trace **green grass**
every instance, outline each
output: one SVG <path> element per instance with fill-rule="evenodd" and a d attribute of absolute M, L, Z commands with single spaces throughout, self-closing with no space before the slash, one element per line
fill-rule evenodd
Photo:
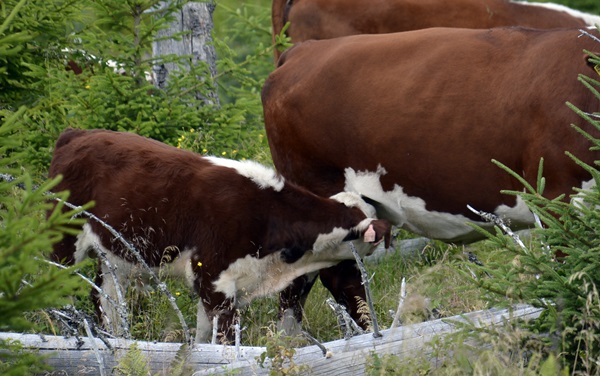
<path fill-rule="evenodd" d="M 401 279 L 405 277 L 407 284 L 407 299 L 402 317 L 403 323 L 416 323 L 430 318 L 434 310 L 436 315 L 445 317 L 485 308 L 487 303 L 480 299 L 480 293 L 468 283 L 460 272 L 470 265 L 465 260 L 462 247 L 450 246 L 439 242 L 426 247 L 422 254 L 406 258 L 398 253 L 392 253 L 378 263 L 366 263 L 368 273 L 373 276 L 371 283 L 373 298 L 380 327 L 384 329 L 390 326 L 393 316 L 389 313 L 396 310 L 400 291 Z M 184 337 L 179 323 L 166 298 L 157 290 L 145 285 L 144 289 L 130 289 L 127 297 L 132 336 L 138 340 L 182 342 Z M 339 328 L 334 313 L 326 303 L 329 293 L 318 280 L 310 294 L 305 307 L 304 328 L 320 341 L 329 341 L 342 338 L 343 334 Z M 256 300 L 242 310 L 243 344 L 265 346 L 268 331 L 276 331 L 278 304 L 277 295 Z M 190 289 L 177 281 L 167 280 L 168 285 L 185 317 L 189 328 L 195 327 L 197 297 Z M 56 324 L 44 313 L 34 314 L 34 319 L 45 327 L 44 332 L 57 333 Z M 74 301 L 75 306 L 91 315 L 94 311 L 87 297 Z M 93 279 L 94 268 L 87 267 L 81 270 Z M 470 248 L 483 247 L 483 242 Z"/>

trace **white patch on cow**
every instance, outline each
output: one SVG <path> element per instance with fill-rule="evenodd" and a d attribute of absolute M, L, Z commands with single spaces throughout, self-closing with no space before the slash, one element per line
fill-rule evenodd
<path fill-rule="evenodd" d="M 332 247 L 339 245 L 341 241 L 349 234 L 349 230 L 337 227 L 334 227 L 330 233 L 324 234 L 319 234 L 313 245 L 313 251 L 317 253 Z"/>
<path fill-rule="evenodd" d="M 357 207 L 364 213 L 366 217 L 371 218 L 376 218 L 376 211 L 374 207 L 366 203 L 357 193 L 353 192 L 341 192 L 337 194 L 330 197 L 330 198 L 342 203 L 348 207 Z"/>
<path fill-rule="evenodd" d="M 505 218 L 510 220 L 510 223 L 508 223 L 511 227 L 518 228 L 528 227 L 530 225 L 534 222 L 534 218 L 533 214 L 528 207 L 524 200 L 518 195 L 516 204 L 513 208 L 506 205 L 500 205 L 495 209 L 494 213 L 501 218 Z"/>
<path fill-rule="evenodd" d="M 378 217 L 388 219 L 394 224 L 409 231 L 431 238 L 452 242 L 473 241 L 482 236 L 466 223 L 474 223 L 487 229 L 492 226 L 488 223 L 481 221 L 473 221 L 464 216 L 441 212 L 427 210 L 425 201 L 418 197 L 407 195 L 400 186 L 396 185 L 392 191 L 384 191 L 379 178 L 387 172 L 381 165 L 375 172 L 362 171 L 358 172 L 351 168 L 345 168 L 345 191 L 354 192 L 378 202 Z M 509 220 L 511 224 L 515 224 L 521 227 L 533 223 L 533 216 L 524 203 L 519 199 L 515 208 L 501 205 L 492 213 Z"/>
<path fill-rule="evenodd" d="M 235 169 L 239 174 L 248 178 L 258 185 L 260 189 L 272 188 L 276 191 L 280 191 L 283 189 L 285 182 L 284 178 L 277 174 L 274 170 L 256 162 L 248 160 L 244 161 L 239 161 L 209 156 L 205 158 L 215 165 L 231 168 Z"/>
<path fill-rule="evenodd" d="M 110 251 L 102 246 L 99 236 L 93 232 L 90 225 L 87 222 L 83 227 L 83 231 L 77 236 L 75 258 L 75 263 L 79 263 L 88 257 L 97 257 L 93 251 L 96 244 L 105 254 L 111 264 L 116 266 L 119 274 L 142 276 L 146 274 L 142 268 L 133 263 L 126 261 L 120 257 L 116 256 Z M 186 249 L 170 262 L 162 264 L 161 269 L 161 274 L 181 279 L 186 282 L 189 287 L 192 287 L 195 278 L 193 272 L 191 262 L 191 257 L 195 249 Z M 158 267 L 151 268 L 155 273 L 159 271 Z"/>
<path fill-rule="evenodd" d="M 343 239 L 352 231 L 357 233 L 361 233 L 366 230 L 373 219 L 371 218 L 367 218 L 362 220 L 359 224 L 350 230 L 337 227 L 333 228 L 332 232 L 325 234 L 319 234 L 312 248 L 315 253 L 319 253 L 338 246 L 342 243 Z"/>
<path fill-rule="evenodd" d="M 86 223 L 84 224 L 82 232 L 77 235 L 77 239 L 75 243 L 76 250 L 74 256 L 74 262 L 77 263 L 81 262 L 87 258 L 90 257 L 89 252 L 93 250 L 94 244 L 101 244 L 99 237 L 93 232 L 90 225 Z"/>
<path fill-rule="evenodd" d="M 568 7 L 560 4 L 548 3 L 536 3 L 524 1 L 518 1 L 514 0 L 510 2 L 530 6 L 536 6 L 554 10 L 564 12 L 576 18 L 582 19 L 584 22 L 590 26 L 595 26 L 596 24 L 600 24 L 600 16 L 582 12 Z"/>
<path fill-rule="evenodd" d="M 194 249 L 186 249 L 177 257 L 170 263 L 166 264 L 161 267 L 161 273 L 177 278 L 183 279 L 188 287 L 192 288 L 195 278 L 192 267 L 191 260 L 192 255 L 195 251 L 195 247 Z"/>
<path fill-rule="evenodd" d="M 293 263 L 286 263 L 281 258 L 281 251 L 273 253 L 262 258 L 257 258 L 250 255 L 238 259 L 222 272 L 213 283 L 215 289 L 234 301 L 237 307 L 243 307 L 257 297 L 269 295 L 279 292 L 289 285 L 294 279 L 302 275 L 332 266 L 343 260 L 354 258 L 350 248 L 346 243 L 319 253 L 308 251 L 298 260 Z M 373 247 L 362 247 L 358 249 L 361 256 L 365 256 L 367 251 Z"/>

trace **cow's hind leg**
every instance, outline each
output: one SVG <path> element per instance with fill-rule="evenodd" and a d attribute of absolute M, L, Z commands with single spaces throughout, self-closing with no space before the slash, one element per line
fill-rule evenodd
<path fill-rule="evenodd" d="M 239 322 L 239 314 L 237 310 L 233 301 L 228 299 L 220 306 L 224 308 L 218 310 L 216 314 L 218 318 L 218 328 L 217 343 L 221 343 L 225 344 L 230 343 L 234 343 L 235 339 L 235 335 L 234 324 Z"/>
<path fill-rule="evenodd" d="M 235 339 L 235 333 L 233 326 L 236 321 L 238 314 L 235 299 L 226 298 L 222 293 L 211 293 L 204 290 L 200 294 L 200 300 L 198 304 L 196 332 L 195 338 L 197 342 L 211 342 L 213 331 L 213 321 L 216 316 L 217 320 L 217 333 L 216 343 L 232 343 Z"/>

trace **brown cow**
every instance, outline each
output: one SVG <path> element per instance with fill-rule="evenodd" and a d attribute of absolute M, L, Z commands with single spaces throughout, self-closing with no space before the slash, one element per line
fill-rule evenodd
<path fill-rule="evenodd" d="M 285 24 L 291 22 L 286 33 L 294 43 L 312 39 L 327 39 L 349 35 L 390 33 L 436 27 L 449 27 L 482 29 L 505 26 L 520 26 L 545 29 L 593 26 L 600 21 L 600 17 L 580 12 L 561 5 L 549 3 L 533 3 L 501 0 L 364 0 L 272 0 L 272 24 L 273 36 L 280 34 Z M 280 52 L 276 52 L 277 59 Z"/>
<path fill-rule="evenodd" d="M 57 143 L 50 169 L 49 177 L 64 176 L 55 191 L 70 190 L 70 202 L 78 206 L 94 200 L 95 205 L 90 211 L 118 231 L 135 245 L 148 265 L 154 269 L 169 264 L 175 273 L 184 277 L 200 296 L 198 307 L 197 340 L 206 340 L 210 327 L 210 317 L 220 316 L 220 332 L 227 333 L 236 308 L 245 305 L 253 298 L 280 291 L 297 277 L 353 257 L 348 247 L 339 244 L 357 238 L 367 231 L 375 237 L 367 244 L 356 242 L 361 255 L 369 254 L 374 244 L 385 238 L 389 244 L 390 225 L 387 221 L 370 219 L 366 213 L 374 212 L 353 194 L 336 195 L 333 199 L 323 198 L 287 182 L 272 170 L 251 161 L 241 162 L 211 157 L 205 157 L 132 134 L 100 130 L 88 131 L 69 129 L 62 134 Z M 132 254 L 97 221 L 89 220 L 78 237 L 68 236 L 56 245 L 51 258 L 71 264 L 80 261 L 91 254 L 96 243 L 117 268 L 120 283 L 125 284 L 134 274 L 136 267 Z M 109 272 L 108 266 L 102 264 L 99 283 L 110 296 L 116 291 L 113 279 L 101 276 Z M 100 303 L 106 318 L 114 323 L 118 317 L 115 309 L 100 297 Z"/>
<path fill-rule="evenodd" d="M 545 159 L 546 197 L 555 197 L 582 185 L 592 177 L 564 154 L 568 150 L 589 164 L 600 157 L 597 151 L 590 151 L 588 141 L 570 127 L 571 122 L 585 128 L 586 122 L 564 104 L 568 100 L 588 112 L 600 111 L 599 100 L 576 80 L 579 74 L 597 76 L 583 51 L 599 49 L 600 45 L 576 29 L 563 29 L 550 31 L 516 28 L 482 30 L 434 28 L 401 33 L 374 35 L 361 35 L 301 43 L 282 54 L 278 67 L 266 81 L 262 94 L 267 135 L 275 167 L 287 179 L 325 197 L 343 191 L 360 193 L 376 206 L 378 216 L 414 233 L 449 242 L 471 242 L 482 238 L 467 222 L 490 227 L 468 209 L 467 205 L 504 217 L 514 229 L 531 225 L 533 216 L 521 199 L 499 193 L 501 189 L 523 190 L 517 180 L 491 163 L 492 158 L 500 161 L 535 185 L 539 159 Z M 333 295 L 344 299 L 362 292 L 351 288 L 358 283 L 358 273 L 349 264 L 320 272 L 324 286 L 334 286 Z M 284 307 L 299 311 L 295 301 L 309 290 L 301 281 L 296 281 L 298 291 L 287 291 L 282 300 Z M 297 299 L 290 303 L 285 298 L 291 296 Z M 360 317 L 351 305 L 353 317 Z M 597 129 L 590 133 L 599 137 Z"/>

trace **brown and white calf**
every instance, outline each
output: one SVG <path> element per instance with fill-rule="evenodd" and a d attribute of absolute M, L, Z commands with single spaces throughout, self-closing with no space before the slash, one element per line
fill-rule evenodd
<path fill-rule="evenodd" d="M 243 162 L 202 156 L 133 134 L 98 130 L 88 131 L 68 129 L 58 139 L 50 169 L 49 177 L 64 176 L 55 191 L 70 191 L 69 201 L 78 206 L 94 200 L 95 205 L 90 211 L 118 231 L 136 247 L 150 267 L 155 269 L 169 263 L 173 272 L 184 277 L 199 295 L 197 331 L 197 340 L 206 340 L 210 329 L 211 318 L 218 316 L 220 333 L 228 333 L 236 308 L 241 307 L 256 297 L 280 291 L 298 276 L 353 258 L 350 248 L 341 244 L 375 231 L 374 240 L 356 242 L 360 254 L 365 255 L 372 251 L 374 244 L 384 239 L 389 244 L 390 226 L 388 222 L 369 218 L 375 212 L 356 195 L 343 193 L 332 198 L 323 198 L 286 181 L 271 169 L 250 161 Z M 70 264 L 78 262 L 90 255 L 95 244 L 108 254 L 111 261 L 116 265 L 120 283 L 124 284 L 137 267 L 132 255 L 98 221 L 88 220 L 79 236 L 67 236 L 55 246 L 52 258 Z M 114 281 L 106 275 L 108 267 L 101 264 L 100 282 L 107 293 L 115 293 Z M 117 322 L 117 311 L 101 297 L 99 303 L 107 320 Z"/>

